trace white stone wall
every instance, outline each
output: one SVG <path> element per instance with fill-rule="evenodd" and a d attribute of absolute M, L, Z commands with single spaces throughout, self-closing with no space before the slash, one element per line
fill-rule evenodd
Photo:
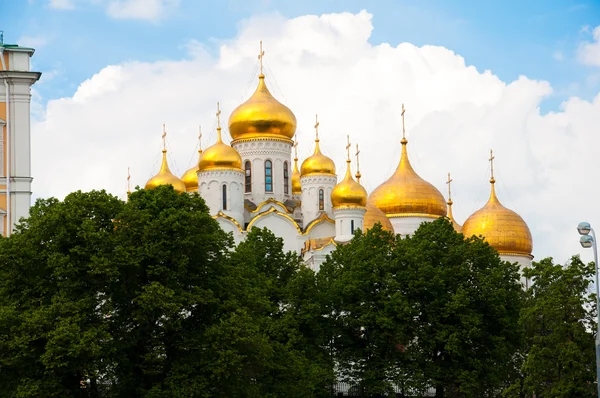
<path fill-rule="evenodd" d="M 210 210 L 210 215 L 215 216 L 220 211 L 233 218 L 243 226 L 244 224 L 244 196 L 243 191 L 244 175 L 242 171 L 236 170 L 209 170 L 207 171 L 198 171 L 199 193 L 206 202 Z M 226 186 L 227 197 L 226 198 L 227 209 L 223 209 L 222 186 Z"/>
<path fill-rule="evenodd" d="M 364 219 L 364 215 L 366 212 L 366 208 L 338 208 L 333 210 L 335 218 L 335 230 L 336 228 L 335 240 L 339 242 L 343 242 L 351 240 L 353 236 L 352 226 L 352 222 L 354 222 L 354 232 L 358 229 L 364 230 L 363 223 Z"/>
<path fill-rule="evenodd" d="M 233 147 L 242 156 L 242 169 L 245 169 L 246 161 L 250 161 L 252 166 L 252 192 L 243 194 L 245 198 L 250 200 L 257 205 L 270 198 L 283 202 L 288 199 L 292 198 L 291 176 L 293 169 L 293 162 L 291 158 L 292 141 L 288 141 L 273 139 L 251 139 L 231 142 Z M 268 159 L 272 162 L 273 172 L 273 192 L 265 192 L 265 163 Z M 285 193 L 284 184 L 284 163 L 287 163 L 288 171 L 287 194 Z"/>
<path fill-rule="evenodd" d="M 513 263 L 517 262 L 520 268 L 521 277 L 520 279 L 524 289 L 528 289 L 531 285 L 531 281 L 525 278 L 522 271 L 526 268 L 531 268 L 532 258 L 528 256 L 522 256 L 514 255 L 500 254 L 500 258 L 504 261 L 508 262 Z"/>
<path fill-rule="evenodd" d="M 284 251 L 293 251 L 299 253 L 304 244 L 305 238 L 298 229 L 296 223 L 284 216 L 273 211 L 268 213 L 252 222 L 249 226 L 251 231 L 252 227 L 262 228 L 266 227 L 270 230 L 277 236 L 282 238 L 284 243 Z"/>
<path fill-rule="evenodd" d="M 401 236 L 412 235 L 419 227 L 422 222 L 430 222 L 434 220 L 434 218 L 426 217 L 389 217 L 390 220 L 394 228 L 394 232 L 397 234 L 401 234 Z"/>
<path fill-rule="evenodd" d="M 333 175 L 309 175 L 301 177 L 302 197 L 302 201 L 301 208 L 304 225 L 308 225 L 308 223 L 318 217 L 321 210 L 319 210 L 319 190 L 323 188 L 324 194 L 324 210 L 330 218 L 334 218 L 331 200 L 331 193 L 337 182 L 337 177 Z"/>

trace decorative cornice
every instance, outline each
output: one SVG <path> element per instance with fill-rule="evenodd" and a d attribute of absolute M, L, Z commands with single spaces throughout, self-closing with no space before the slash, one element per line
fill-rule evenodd
<path fill-rule="evenodd" d="M 362 210 L 364 214 L 366 211 L 366 206 L 354 205 L 340 205 L 342 206 L 333 207 L 333 211 L 334 213 L 339 210 Z"/>
<path fill-rule="evenodd" d="M 330 218 L 325 212 L 322 212 L 319 216 L 319 217 L 313 220 L 305 227 L 305 232 L 304 230 L 303 235 L 306 235 L 310 233 L 311 229 L 312 229 L 317 225 L 323 222 L 328 222 L 335 225 L 335 221 Z"/>
<path fill-rule="evenodd" d="M 236 145 L 244 143 L 253 142 L 280 142 L 285 143 L 290 145 L 290 148 L 293 144 L 293 140 L 288 139 L 286 138 L 274 137 L 270 137 L 265 137 L 243 138 L 232 140 L 231 142 L 231 146 Z"/>
<path fill-rule="evenodd" d="M 295 220 L 289 215 L 282 212 L 278 210 L 274 207 L 269 208 L 271 209 L 259 214 L 252 219 L 247 226 L 246 231 L 250 231 L 254 224 L 260 219 L 269 215 L 274 214 L 281 216 L 287 219 L 291 222 L 293 226 L 295 226 L 299 234 L 302 234 L 302 231 Z"/>
<path fill-rule="evenodd" d="M 198 177 L 211 177 L 215 176 L 234 175 L 239 175 L 244 176 L 244 172 L 240 169 L 232 168 L 213 168 L 215 169 L 202 170 L 197 172 Z"/>
<path fill-rule="evenodd" d="M 237 226 L 240 232 L 243 233 L 243 228 L 239 223 L 239 222 L 230 216 L 226 214 L 221 211 L 219 211 L 214 217 L 213 215 L 213 219 L 217 220 L 218 218 L 222 218 L 226 219 L 231 222 L 236 226 Z"/>
<path fill-rule="evenodd" d="M 337 178 L 335 175 L 327 174 L 310 174 L 305 176 L 301 176 L 300 180 L 301 186 L 308 184 L 323 183 L 330 183 L 337 184 Z"/>
<path fill-rule="evenodd" d="M 444 216 L 442 216 L 423 213 L 394 213 L 385 215 L 389 218 L 402 218 L 413 217 L 426 218 L 437 219 Z"/>
<path fill-rule="evenodd" d="M 247 206 L 246 208 L 252 213 L 259 213 L 261 209 L 265 206 L 269 204 L 275 204 L 280 206 L 284 209 L 289 213 L 293 213 L 293 209 L 288 208 L 285 204 L 273 198 L 270 198 L 265 201 L 259 204 L 255 210 L 250 210 Z"/>
<path fill-rule="evenodd" d="M 521 257 L 526 257 L 532 260 L 534 257 L 534 256 L 528 253 L 522 252 L 514 252 L 498 251 L 498 254 L 501 256 Z"/>

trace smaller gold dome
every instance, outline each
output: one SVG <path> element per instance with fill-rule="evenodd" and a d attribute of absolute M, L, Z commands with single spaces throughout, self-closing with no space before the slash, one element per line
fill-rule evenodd
<path fill-rule="evenodd" d="M 524 220 L 515 212 L 504 207 L 499 201 L 496 195 L 494 185 L 495 181 L 493 177 L 490 181 L 491 185 L 491 191 L 490 198 L 485 206 L 470 216 L 465 222 L 462 228 L 462 232 L 465 237 L 478 236 L 483 236 L 488 243 L 501 254 L 506 254 L 530 256 L 533 248 L 533 242 L 530 230 Z"/>
<path fill-rule="evenodd" d="M 404 137 L 401 142 L 402 144 L 402 152 L 400 162 L 394 174 L 386 181 L 375 189 L 370 196 L 370 200 L 376 206 L 390 217 L 405 215 L 411 215 L 425 217 L 441 217 L 446 216 L 446 203 L 441 193 L 431 184 L 423 179 L 415 172 L 410 163 L 407 152 L 407 141 Z"/>
<path fill-rule="evenodd" d="M 319 143 L 318 137 L 315 141 L 316 144 L 314 154 L 304 160 L 301 166 L 301 175 L 304 176 L 314 174 L 318 174 L 335 175 L 336 170 L 335 165 L 332 159 L 326 156 L 321 153 Z"/>
<path fill-rule="evenodd" d="M 237 107 L 231 114 L 229 118 L 229 130 L 233 140 L 259 138 L 277 138 L 289 140 L 294 136 L 296 129 L 296 117 L 289 108 L 279 102 L 272 96 L 267 87 L 264 80 L 265 76 L 261 73 L 259 76 L 259 82 L 255 91 L 247 101 Z"/>
<path fill-rule="evenodd" d="M 450 198 L 447 203 L 448 207 L 448 211 L 447 216 L 450 221 L 452 224 L 456 232 L 460 233 L 462 230 L 462 226 L 457 222 L 455 220 L 453 216 L 452 209 L 453 202 Z"/>
<path fill-rule="evenodd" d="M 166 149 L 163 149 L 162 163 L 158 174 L 151 178 L 145 185 L 145 189 L 154 189 L 161 185 L 172 185 L 176 192 L 182 193 L 186 191 L 186 187 L 182 180 L 172 174 L 168 166 L 167 159 L 167 153 Z"/>
<path fill-rule="evenodd" d="M 350 160 L 347 160 L 347 170 L 344 179 L 333 188 L 331 195 L 331 199 L 333 208 L 346 207 L 365 207 L 367 202 L 367 193 L 364 187 L 353 179 L 351 172 L 351 164 Z"/>
<path fill-rule="evenodd" d="M 301 194 L 300 173 L 300 172 L 298 168 L 298 159 L 296 156 L 294 159 L 294 168 L 292 174 L 292 193 L 293 195 L 297 195 Z"/>
<path fill-rule="evenodd" d="M 238 152 L 234 148 L 222 142 L 221 131 L 221 127 L 217 127 L 217 142 L 205 150 L 200 158 L 198 168 L 199 171 L 215 170 L 223 169 L 228 170 L 232 169 L 237 170 L 242 170 L 242 159 Z"/>
<path fill-rule="evenodd" d="M 379 209 L 369 201 L 368 201 L 366 205 L 366 212 L 364 216 L 364 222 L 363 220 L 364 229 L 368 230 L 374 227 L 378 222 L 382 224 L 382 229 L 387 231 L 394 232 L 393 225 L 384 212 Z"/>
<path fill-rule="evenodd" d="M 184 183 L 186 187 L 186 192 L 198 192 L 198 178 L 197 173 L 199 169 L 199 162 L 201 158 L 202 154 L 202 148 L 198 152 L 198 161 L 195 166 L 186 171 L 181 178 Z"/>

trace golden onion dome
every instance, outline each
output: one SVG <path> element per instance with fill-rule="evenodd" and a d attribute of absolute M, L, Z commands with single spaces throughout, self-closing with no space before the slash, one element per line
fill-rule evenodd
<path fill-rule="evenodd" d="M 168 166 L 167 159 L 167 150 L 163 149 L 162 163 L 159 172 L 146 183 L 145 189 L 154 189 L 161 185 L 172 185 L 175 190 L 180 193 L 186 192 L 186 187 L 182 180 L 172 174 Z"/>
<path fill-rule="evenodd" d="M 291 140 L 295 133 L 296 129 L 296 118 L 292 111 L 273 97 L 266 86 L 264 73 L 259 75 L 259 82 L 255 91 L 247 101 L 237 107 L 231 114 L 229 118 L 229 130 L 233 140 L 260 138 L 277 138 Z"/>
<path fill-rule="evenodd" d="M 242 171 L 242 159 L 238 152 L 234 148 L 222 142 L 221 131 L 221 127 L 217 126 L 217 142 L 205 150 L 199 160 L 198 169 L 200 171 L 215 170 L 229 170 L 233 169 Z"/>
<path fill-rule="evenodd" d="M 401 142 L 402 144 L 402 153 L 399 165 L 393 175 L 385 182 L 379 186 L 371 193 L 370 198 L 373 204 L 385 213 L 388 217 L 403 216 L 432 217 L 441 217 L 446 216 L 446 203 L 441 193 L 431 184 L 423 179 L 415 172 L 410 163 L 407 152 L 407 141 L 404 137 Z"/>
<path fill-rule="evenodd" d="M 344 179 L 333 188 L 331 195 L 331 199 L 333 208 L 348 207 L 365 207 L 367 202 L 367 193 L 364 187 L 353 179 L 351 172 L 351 164 L 350 160 L 347 160 L 347 170 Z"/>
<path fill-rule="evenodd" d="M 294 159 L 294 168 L 292 174 L 292 194 L 295 195 L 301 194 L 300 172 L 298 168 L 298 159 L 296 156 Z"/>
<path fill-rule="evenodd" d="M 198 161 L 195 166 L 191 168 L 184 173 L 181 178 L 184 183 L 186 187 L 187 192 L 198 192 L 198 178 L 197 173 L 199 169 L 199 162 L 201 158 L 202 154 L 202 149 L 200 148 L 198 152 Z"/>
<path fill-rule="evenodd" d="M 317 133 L 317 137 L 315 140 L 315 149 L 313 155 L 312 155 L 304 160 L 301 166 L 301 176 L 304 176 L 314 174 L 318 174 L 335 175 L 336 170 L 334 161 L 330 158 L 322 154 L 320 148 L 319 144 L 318 131 Z M 318 127 L 318 121 L 317 123 L 315 127 Z"/>
<path fill-rule="evenodd" d="M 481 236 L 495 249 L 501 254 L 509 254 L 516 255 L 531 256 L 533 245 L 532 235 L 525 221 L 515 212 L 504 207 L 499 201 L 495 192 L 495 179 L 492 177 L 490 181 L 491 185 L 491 191 L 490 198 L 485 206 L 471 215 L 465 222 L 462 228 L 462 232 L 465 237 L 477 236 Z"/>
<path fill-rule="evenodd" d="M 379 209 L 369 201 L 368 201 L 366 205 L 366 212 L 364 216 L 364 222 L 363 220 L 364 229 L 367 230 L 371 229 L 375 224 L 380 223 L 383 230 L 394 232 L 393 225 L 384 212 Z"/>

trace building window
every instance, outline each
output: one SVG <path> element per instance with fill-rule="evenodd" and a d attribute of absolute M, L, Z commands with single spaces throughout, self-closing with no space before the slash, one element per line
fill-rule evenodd
<path fill-rule="evenodd" d="M 289 194 L 289 182 L 288 165 L 287 161 L 285 161 L 283 166 L 284 186 L 284 194 Z"/>
<path fill-rule="evenodd" d="M 353 236 L 354 232 L 354 227 L 355 229 L 354 224 L 354 220 L 351 220 L 351 233 Z"/>
<path fill-rule="evenodd" d="M 319 210 L 324 210 L 324 193 L 323 189 L 319 189 L 318 197 L 319 201 Z"/>
<path fill-rule="evenodd" d="M 225 184 L 222 187 L 222 208 L 223 210 L 227 210 L 227 188 Z"/>
<path fill-rule="evenodd" d="M 272 181 L 273 176 L 272 171 L 273 173 L 272 167 L 272 163 L 270 160 L 266 160 L 265 163 L 265 191 L 268 192 L 273 192 L 273 179 Z"/>
<path fill-rule="evenodd" d="M 249 160 L 245 162 L 245 192 L 249 194 L 252 190 L 251 183 L 252 185 L 252 178 L 251 163 Z"/>

